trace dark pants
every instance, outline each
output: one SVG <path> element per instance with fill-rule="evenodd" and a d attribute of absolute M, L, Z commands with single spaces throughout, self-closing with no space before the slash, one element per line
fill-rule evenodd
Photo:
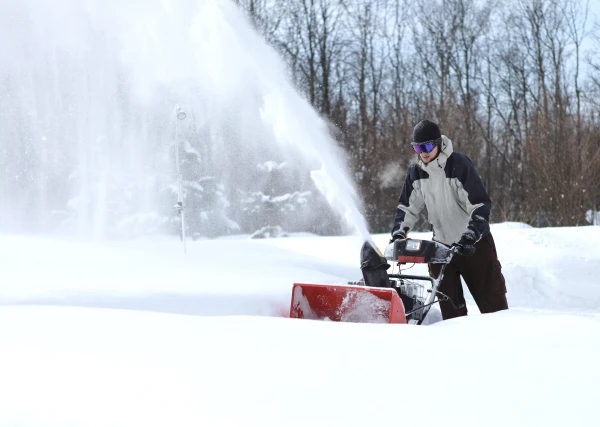
<path fill-rule="evenodd" d="M 462 277 L 477 305 L 481 313 L 489 313 L 508 309 L 505 280 L 501 270 L 501 265 L 498 259 L 494 241 L 491 233 L 485 236 L 475 245 L 476 251 L 474 255 L 470 257 L 455 255 L 444 271 L 444 275 L 438 290 L 449 297 L 452 301 L 440 301 L 440 307 L 443 320 L 468 315 L 461 282 Z M 437 278 L 441 269 L 441 264 L 429 264 L 429 272 L 431 277 Z"/>

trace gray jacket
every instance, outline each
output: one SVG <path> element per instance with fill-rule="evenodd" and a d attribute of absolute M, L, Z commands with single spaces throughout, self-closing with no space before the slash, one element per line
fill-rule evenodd
<path fill-rule="evenodd" d="M 476 242 L 489 232 L 489 218 L 491 207 L 491 202 L 476 169 L 468 157 L 453 151 L 453 144 L 446 136 L 442 136 L 441 151 L 437 158 L 427 164 L 420 159 L 408 169 L 396 213 L 392 234 L 413 229 L 423 208 L 426 207 L 429 222 L 433 227 L 433 239 L 447 245 L 458 242 L 462 234 L 470 230 Z"/>

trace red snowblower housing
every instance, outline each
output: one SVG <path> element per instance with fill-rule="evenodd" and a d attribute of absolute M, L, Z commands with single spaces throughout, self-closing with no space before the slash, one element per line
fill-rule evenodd
<path fill-rule="evenodd" d="M 455 248 L 451 248 L 434 241 L 410 239 L 397 240 L 386 247 L 384 257 L 379 250 L 366 241 L 361 249 L 361 270 L 364 277 L 359 281 L 346 284 L 323 284 L 293 283 L 289 317 L 307 319 L 344 322 L 377 323 L 422 323 L 431 306 L 436 303 L 437 289 L 442 278 L 445 267 L 450 261 L 455 252 Z M 386 273 L 390 266 L 388 260 L 398 264 L 415 263 L 435 263 L 444 264 L 440 275 L 436 280 L 431 277 Z M 420 282 L 427 282 L 427 288 Z"/>
<path fill-rule="evenodd" d="M 290 313 L 291 318 L 367 323 L 407 323 L 404 307 L 398 293 L 393 289 L 362 286 L 315 284 L 307 284 L 295 283 L 293 286 Z"/>

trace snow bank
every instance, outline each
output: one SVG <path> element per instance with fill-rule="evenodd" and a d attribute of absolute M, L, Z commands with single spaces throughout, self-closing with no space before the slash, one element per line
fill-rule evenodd
<path fill-rule="evenodd" d="M 439 322 L 439 311 L 431 311 L 430 326 L 343 323 L 279 318 L 288 311 L 292 282 L 344 283 L 360 277 L 358 258 L 362 241 L 357 237 L 298 236 L 279 239 L 225 239 L 189 242 L 186 256 L 178 240 L 156 238 L 130 242 L 85 242 L 62 239 L 3 235 L 0 243 L 0 424 L 28 427 L 81 426 L 326 426 L 405 425 L 518 426 L 595 425 L 600 371 L 594 368 L 600 356 L 600 283 L 596 269 L 600 262 L 600 227 L 541 229 L 504 224 L 492 226 L 507 283 L 510 311 Z M 382 249 L 389 236 L 377 235 L 373 238 Z M 426 273 L 424 265 L 413 266 L 410 273 Z M 470 300 L 470 314 L 478 313 Z M 428 232 L 411 236 L 429 238 Z"/>
<path fill-rule="evenodd" d="M 31 427 L 78 426 L 304 426 L 429 425 L 470 426 L 593 425 L 596 419 L 597 386 L 600 374 L 594 367 L 600 355 L 600 345 L 593 337 L 600 336 L 600 319 L 592 317 L 530 314 L 516 311 L 443 322 L 430 327 L 398 325 L 355 324 L 258 317 L 201 317 L 102 309 L 22 307 L 2 307 L 0 315 L 0 333 L 0 424 Z"/>
<path fill-rule="evenodd" d="M 246 238 L 191 241 L 187 243 L 188 255 L 183 254 L 181 243 L 175 239 L 155 238 L 129 242 L 92 243 L 73 240 L 3 235 L 0 250 L 3 267 L 0 271 L 0 304 L 52 304 L 137 309 L 201 315 L 279 315 L 287 310 L 293 282 L 343 283 L 360 278 L 359 259 L 361 240 L 358 236 L 334 237 L 294 236 L 278 239 L 251 240 Z M 510 223 L 491 225 L 507 284 L 509 305 L 513 307 L 569 312 L 594 312 L 600 310 L 600 282 L 597 271 L 600 260 L 600 227 L 549 228 L 539 229 Z M 387 244 L 388 235 L 374 235 L 375 242 L 381 249 Z M 427 274 L 426 265 L 415 265 L 408 272 L 416 274 Z M 470 313 L 477 313 L 477 308 L 467 291 Z M 413 233 L 410 237 L 431 238 L 431 233 Z"/>

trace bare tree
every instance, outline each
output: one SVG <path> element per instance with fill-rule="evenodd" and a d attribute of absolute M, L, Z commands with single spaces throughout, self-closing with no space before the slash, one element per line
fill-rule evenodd
<path fill-rule="evenodd" d="M 585 209 L 596 209 L 600 205 L 598 185 L 600 137 L 600 63 L 595 54 L 588 58 L 586 75 L 582 66 L 585 42 L 593 41 L 600 52 L 600 26 L 593 33 L 588 31 L 588 0 L 425 0 L 416 3 L 405 0 L 294 0 L 276 3 L 272 0 L 238 0 L 254 19 L 259 30 L 271 34 L 266 38 L 282 52 L 298 85 L 315 107 L 336 125 L 336 140 L 349 152 L 356 181 L 366 201 L 367 216 L 374 231 L 387 230 L 406 166 L 416 158 L 408 146 L 414 124 L 423 117 L 437 120 L 459 149 L 474 160 L 494 201 L 494 219 L 523 221 L 536 225 L 573 225 L 583 222 Z"/>
<path fill-rule="evenodd" d="M 284 14 L 285 9 L 281 3 L 274 0 L 234 0 L 232 1 L 245 11 L 252 24 L 259 33 L 264 36 L 269 43 L 276 43 L 278 37 L 278 33 Z"/>

